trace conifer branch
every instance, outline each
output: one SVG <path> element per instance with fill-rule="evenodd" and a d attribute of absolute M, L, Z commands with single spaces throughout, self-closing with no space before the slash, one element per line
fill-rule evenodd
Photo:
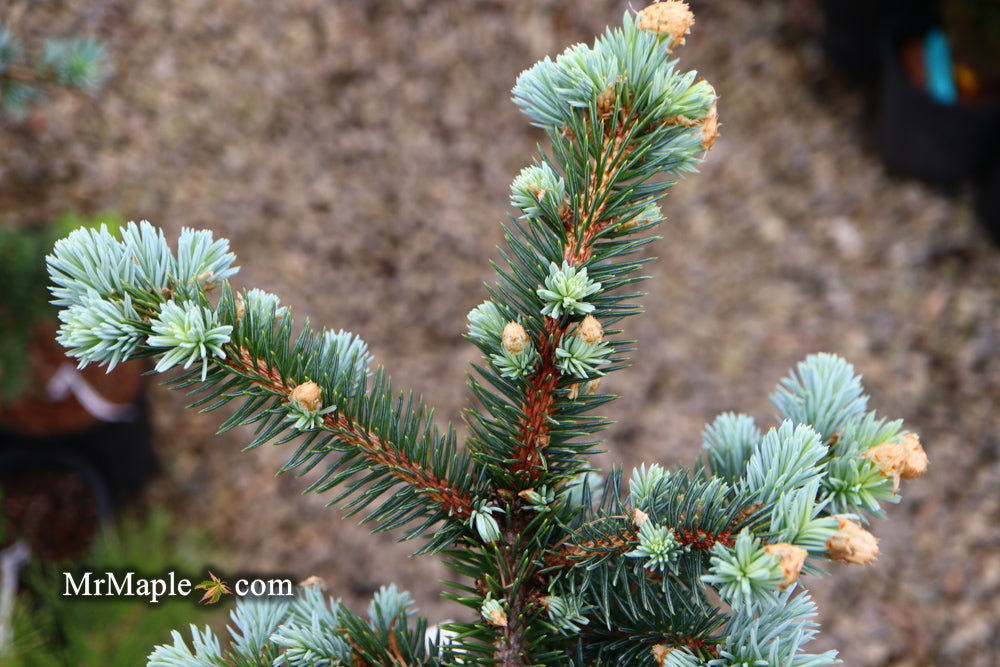
<path fill-rule="evenodd" d="M 367 519 L 381 522 L 380 531 L 420 519 L 424 520 L 402 536 L 410 539 L 443 520 L 448 528 L 437 532 L 425 549 L 441 549 L 462 533 L 475 504 L 472 480 L 467 474 L 468 458 L 458 453 L 453 429 L 438 435 L 422 402 L 396 396 L 382 368 L 370 372 L 371 359 L 363 342 L 347 332 L 314 331 L 307 325 L 293 340 L 291 312 L 275 296 L 255 289 L 236 295 L 225 279 L 236 272 L 226 241 L 213 241 L 209 233 L 183 230 L 175 257 L 161 233 L 147 223 L 127 225 L 118 241 L 103 227 L 98 230 L 80 229 L 58 243 L 49 263 L 57 303 L 66 306 L 60 338 L 84 364 L 111 362 L 135 356 L 159 356 L 156 370 L 163 372 L 179 364 L 193 368 L 170 381 L 173 387 L 203 394 L 192 406 L 211 411 L 238 397 L 245 405 L 223 423 L 222 431 L 244 424 L 257 424 L 257 435 L 249 449 L 270 442 L 283 444 L 302 439 L 282 471 L 297 469 L 307 473 L 333 452 L 339 455 L 309 488 L 318 492 L 345 486 L 333 503 L 355 495 L 346 507 L 352 515 L 386 494 L 388 498 Z M 210 306 L 207 294 L 221 287 L 218 305 Z"/>
<path fill-rule="evenodd" d="M 81 38 L 45 40 L 40 57 L 31 60 L 27 55 L 27 51 L 6 25 L 0 24 L 0 113 L 15 118 L 23 117 L 30 105 L 43 99 L 49 88 L 60 87 L 89 94 L 96 93 L 111 73 L 109 58 L 102 44 L 94 39 Z"/>
<path fill-rule="evenodd" d="M 640 543 L 638 529 L 625 528 L 619 531 L 610 532 L 600 537 L 587 539 L 577 542 L 570 538 L 567 543 L 549 552 L 545 558 L 545 568 L 558 567 L 572 567 L 596 560 L 625 555 L 634 550 Z M 672 530 L 675 539 L 681 546 L 694 550 L 708 551 L 718 543 L 730 548 L 736 542 L 731 530 L 714 532 L 681 528 Z"/>
<path fill-rule="evenodd" d="M 457 576 L 444 596 L 469 610 L 466 620 L 447 624 L 430 640 L 407 595 L 389 586 L 375 595 L 366 620 L 308 587 L 293 604 L 240 602 L 233 618 L 237 630 L 228 653 L 210 629 L 192 631 L 193 650 L 179 633 L 149 656 L 151 667 L 233 664 L 556 665 L 655 664 L 661 667 L 723 667 L 752 664 L 828 666 L 837 662 L 834 651 L 810 656 L 802 648 L 816 634 L 815 605 L 802 589 L 801 575 L 818 574 L 827 560 L 866 565 L 878 558 L 877 538 L 863 526 L 899 497 L 901 482 L 920 476 L 930 463 L 917 435 L 871 411 L 854 367 L 832 354 L 809 355 L 771 395 L 781 420 L 763 432 L 749 416 L 724 413 L 704 430 L 705 460 L 687 469 L 642 464 L 626 478 L 614 468 L 603 483 L 589 462 L 609 421 L 592 413 L 616 397 L 599 391 L 602 377 L 626 366 L 633 341 L 621 340 L 617 323 L 640 310 L 633 287 L 646 260 L 634 258 L 662 217 L 657 203 L 673 183 L 653 177 L 691 172 L 718 135 L 715 90 L 694 73 L 679 73 L 670 55 L 694 22 L 684 2 L 665 0 L 624 19 L 589 46 L 580 43 L 520 74 L 513 99 L 550 140 L 551 148 L 513 179 L 510 201 L 520 214 L 509 222 L 489 299 L 468 313 L 468 338 L 483 352 L 470 383 L 474 399 L 467 448 L 459 449 L 453 428 L 440 433 L 422 400 L 397 393 L 356 335 L 304 327 L 294 336 L 290 310 L 260 289 L 235 293 L 226 279 L 236 272 L 227 242 L 206 232 L 182 231 L 175 255 L 159 230 L 146 223 L 127 225 L 116 239 L 106 229 L 74 231 L 48 258 L 54 303 L 62 307 L 59 339 L 83 365 L 152 356 L 160 373 L 182 365 L 171 386 L 198 395 L 193 406 L 209 412 L 237 398 L 243 402 L 220 427 L 256 426 L 249 448 L 297 443 L 282 471 L 326 467 L 308 489 L 320 492 L 336 488 L 349 516 L 381 501 L 366 517 L 382 530 L 404 526 L 403 540 L 434 530 L 422 552 L 440 552 Z"/>
<path fill-rule="evenodd" d="M 521 421 L 520 445 L 513 467 L 515 473 L 526 473 L 526 484 L 531 485 L 540 475 L 541 453 L 550 442 L 549 423 L 553 416 L 554 396 L 560 374 L 556 364 L 556 351 L 573 323 L 545 318 L 539 343 L 541 360 L 537 370 L 526 382 L 523 414 Z M 573 229 L 583 231 L 578 240 L 573 232 L 568 234 L 563 251 L 564 258 L 571 266 L 583 266 L 592 255 L 594 238 L 607 227 L 608 221 L 603 221 L 601 217 L 606 208 L 611 186 L 615 183 L 627 150 L 624 144 L 625 131 L 620 128 L 610 140 L 605 139 L 603 151 L 616 156 L 610 168 L 600 174 L 595 162 L 588 165 L 587 186 L 570 223 Z M 593 210 L 587 211 L 587 202 L 593 202 Z"/>
<path fill-rule="evenodd" d="M 448 516 L 465 520 L 471 515 L 474 502 L 467 490 L 461 489 L 442 479 L 419 463 L 412 461 L 405 453 L 373 432 L 365 429 L 342 414 L 328 414 L 323 416 L 322 423 L 324 429 L 337 435 L 340 440 L 358 449 L 371 465 L 385 467 L 389 474 L 440 504 Z M 245 348 L 236 348 L 233 353 L 218 363 L 241 375 L 254 378 L 254 384 L 285 400 L 289 400 L 296 383 L 293 379 L 284 377 L 273 368 L 269 368 L 262 360 L 253 358 Z"/>

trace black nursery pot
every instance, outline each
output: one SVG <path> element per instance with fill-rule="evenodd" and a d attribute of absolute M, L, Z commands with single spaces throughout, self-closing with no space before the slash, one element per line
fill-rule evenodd
<path fill-rule="evenodd" d="M 145 365 L 137 361 L 126 362 L 109 374 L 94 365 L 79 372 L 56 342 L 52 331 L 44 329 L 32 340 L 26 353 L 31 361 L 32 391 L 17 401 L 0 405 L 0 454 L 12 451 L 30 451 L 42 462 L 49 451 L 57 459 L 65 458 L 64 453 L 69 452 L 90 466 L 101 479 L 116 507 L 125 505 L 140 493 L 155 471 L 156 466 L 144 379 Z"/>
<path fill-rule="evenodd" d="M 8 423 L 0 431 L 0 519 L 4 524 L 6 541 L 22 539 L 27 542 L 32 553 L 42 560 L 60 562 L 75 560 L 86 552 L 101 524 L 117 510 L 139 495 L 155 470 L 156 462 L 151 443 L 151 432 L 145 395 L 143 391 L 131 405 L 131 416 L 127 421 L 95 423 L 85 428 L 48 434 L 26 433 L 11 430 Z"/>
<path fill-rule="evenodd" d="M 111 494 L 104 479 L 85 458 L 73 450 L 50 447 L 40 449 L 23 446 L 12 446 L 8 443 L 0 452 L 0 488 L 3 492 L 3 511 L 5 538 L 8 542 L 17 539 L 24 540 L 34 556 L 46 561 L 64 562 L 76 559 L 88 549 L 99 527 L 112 513 Z"/>
<path fill-rule="evenodd" d="M 1000 105 L 995 100 L 988 103 L 946 105 L 937 101 L 910 81 L 903 69 L 898 49 L 907 40 L 925 34 L 927 25 L 902 26 L 898 25 L 885 33 L 881 48 L 882 76 L 876 134 L 877 147 L 889 171 L 895 174 L 916 178 L 931 184 L 951 188 L 976 177 L 986 169 L 994 148 L 997 134 L 1000 129 Z"/>
<path fill-rule="evenodd" d="M 111 501 L 115 507 L 123 506 L 138 496 L 155 472 L 157 462 L 153 448 L 147 401 L 144 391 L 131 403 L 132 415 L 126 422 L 98 422 L 86 428 L 49 435 L 24 434 L 0 426 L 0 456 L 8 452 L 31 451 L 42 462 L 50 451 L 57 460 L 67 451 L 92 468 L 107 490 Z"/>
<path fill-rule="evenodd" d="M 855 81 L 867 84 L 875 84 L 880 74 L 881 50 L 882 37 L 888 26 L 894 24 L 900 15 L 928 12 L 932 3 L 928 0 L 822 0 L 821 5 L 824 23 L 822 45 L 829 61 Z"/>

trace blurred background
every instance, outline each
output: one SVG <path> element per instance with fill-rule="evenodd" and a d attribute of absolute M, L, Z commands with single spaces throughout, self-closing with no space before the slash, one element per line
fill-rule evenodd
<path fill-rule="evenodd" d="M 214 436 L 221 417 L 184 411 L 185 399 L 142 377 L 142 365 L 77 374 L 52 340 L 57 323 L 45 302 L 43 258 L 53 240 L 75 226 L 147 219 L 175 236 L 181 226 L 205 227 L 230 240 L 243 268 L 235 284 L 265 288 L 319 325 L 356 331 L 403 387 L 424 393 L 443 421 L 460 423 L 473 347 L 462 340 L 466 313 L 484 298 L 512 180 L 542 139 L 508 100 L 518 72 L 619 20 L 626 2 L 363 0 L 210 1 L 2 0 L 0 22 L 20 44 L 22 64 L 0 68 L 0 431 L 3 563 L 20 572 L 20 587 L 0 586 L 0 634 L 9 664 L 135 665 L 177 625 L 224 621 L 224 611 L 200 611 L 187 601 L 151 610 L 140 603 L 82 609 L 51 595 L 67 563 L 146 569 L 215 567 L 325 577 L 332 592 L 360 608 L 382 582 L 410 588 L 424 613 L 437 622 L 457 612 L 437 596 L 445 570 L 432 558 L 408 559 L 415 546 L 368 533 L 317 496 L 302 496 L 305 480 L 273 475 L 288 453 L 274 448 L 241 455 L 248 431 Z M 883 552 L 874 568 L 831 566 L 832 577 L 808 582 L 819 600 L 823 633 L 813 648 L 838 648 L 847 665 L 1000 665 L 1000 249 L 999 5 L 993 0 L 949 0 L 945 3 L 794 0 L 693 1 L 697 23 L 678 55 L 720 93 L 721 137 L 698 175 L 685 179 L 662 204 L 667 220 L 647 284 L 646 312 L 626 325 L 639 344 L 634 366 L 605 381 L 624 397 L 606 410 L 616 421 L 598 464 L 689 464 L 699 455 L 701 427 L 722 410 L 743 410 L 768 425 L 775 415 L 766 397 L 792 364 L 822 349 L 845 355 L 863 375 L 874 406 L 921 434 L 932 463 L 928 475 L 905 486 L 903 501 L 875 526 Z M 47 39 L 97 39 L 109 77 L 79 82 L 58 67 Z M 34 85 L 44 97 L 20 99 Z"/>

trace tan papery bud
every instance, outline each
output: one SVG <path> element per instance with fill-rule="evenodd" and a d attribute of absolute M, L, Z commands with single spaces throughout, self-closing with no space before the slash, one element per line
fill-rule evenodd
<path fill-rule="evenodd" d="M 872 461 L 884 476 L 894 478 L 894 490 L 898 489 L 900 479 L 913 479 L 925 473 L 929 463 L 928 458 L 920 443 L 919 437 L 914 434 L 908 434 L 895 441 L 881 443 L 861 454 L 861 457 Z"/>
<path fill-rule="evenodd" d="M 827 549 L 829 557 L 833 560 L 853 564 L 869 564 L 874 562 L 879 554 L 878 542 L 877 538 L 854 521 L 842 516 L 836 516 L 840 529 L 827 541 Z"/>
<path fill-rule="evenodd" d="M 321 407 L 322 396 L 320 387 L 316 383 L 308 380 L 307 382 L 297 385 L 290 394 L 290 398 L 295 401 L 308 410 L 315 412 Z"/>
<path fill-rule="evenodd" d="M 765 552 L 775 556 L 780 560 L 783 578 L 783 582 L 778 588 L 782 590 L 787 588 L 797 580 L 803 566 L 808 553 L 806 549 L 787 543 L 777 543 L 765 545 Z"/>
<path fill-rule="evenodd" d="M 502 342 L 504 349 L 512 355 L 519 355 L 530 342 L 527 332 L 522 325 L 514 321 L 509 321 L 505 327 L 502 334 Z"/>
<path fill-rule="evenodd" d="M 638 26 L 641 30 L 670 35 L 671 39 L 669 47 L 671 50 L 674 46 L 685 43 L 685 38 L 695 21 L 694 16 L 686 2 L 679 0 L 666 0 L 647 6 L 638 15 Z"/>
<path fill-rule="evenodd" d="M 589 344 L 595 344 L 600 342 L 603 337 L 603 329 L 599 321 L 593 316 L 588 314 L 579 325 L 577 333 L 583 341 Z"/>
<path fill-rule="evenodd" d="M 717 103 L 714 101 L 702 124 L 701 141 L 701 145 L 706 151 L 712 148 L 719 135 L 719 123 L 718 118 Z"/>

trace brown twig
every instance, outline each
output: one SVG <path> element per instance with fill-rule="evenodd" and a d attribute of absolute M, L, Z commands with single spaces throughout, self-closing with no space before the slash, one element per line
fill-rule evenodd
<path fill-rule="evenodd" d="M 545 555 L 545 567 L 567 567 L 592 557 L 595 553 L 621 555 L 633 550 L 639 543 L 638 533 L 629 527 L 620 533 L 609 535 L 575 544 L 568 544 Z M 731 547 L 735 542 L 730 531 L 724 531 L 713 533 L 698 529 L 694 530 L 681 528 L 674 530 L 675 539 L 681 544 L 696 550 L 710 550 L 717 542 Z"/>
<path fill-rule="evenodd" d="M 539 342 L 540 360 L 537 368 L 526 382 L 517 454 L 511 469 L 520 476 L 525 488 L 529 488 L 543 471 L 544 450 L 550 443 L 549 421 L 552 416 L 559 376 L 556 364 L 556 351 L 571 324 L 545 317 Z M 603 135 L 608 142 L 609 163 L 600 175 L 596 163 L 591 163 L 587 186 L 594 199 L 579 202 L 577 209 L 571 212 L 567 209 L 561 216 L 567 231 L 567 241 L 564 247 L 564 259 L 574 266 L 580 266 L 590 260 L 594 238 L 613 221 L 603 220 L 610 188 L 628 155 L 628 148 L 622 145 L 627 135 L 624 120 Z M 521 617 L 532 600 L 538 598 L 545 585 L 544 580 L 535 585 L 531 582 L 538 574 L 538 569 L 533 566 L 514 594 L 508 596 L 508 616 L 512 621 L 500 630 L 494 660 L 504 667 L 521 667 L 529 663 L 523 636 Z M 519 529 L 504 535 L 504 567 L 510 571 L 522 556 L 518 547 L 522 537 Z M 520 498 L 514 496 L 508 510 L 515 522 L 523 521 Z M 588 203 L 597 203 L 592 212 L 587 211 Z M 577 231 L 582 224 L 583 228 L 578 239 Z"/>
<path fill-rule="evenodd" d="M 401 481 L 415 487 L 417 491 L 441 504 L 449 515 L 462 519 L 468 518 L 472 513 L 473 501 L 462 490 L 441 479 L 418 463 L 413 461 L 374 432 L 362 428 L 338 411 L 324 416 L 323 424 L 326 429 L 337 433 L 340 439 L 358 448 L 370 462 L 389 468 L 391 474 Z M 254 357 L 244 348 L 240 347 L 220 364 L 248 378 L 257 385 L 276 395 L 287 397 L 296 385 L 294 380 L 282 375 L 263 361 Z"/>
<path fill-rule="evenodd" d="M 552 413 L 559 374 L 555 365 L 557 348 L 570 326 L 552 318 L 544 318 L 544 331 L 539 340 L 540 362 L 537 369 L 527 381 L 520 432 L 520 446 L 512 470 L 523 475 L 528 485 L 539 476 L 544 451 L 550 440 L 548 420 Z M 575 212 L 575 220 L 587 222 L 578 240 L 571 230 L 564 248 L 564 257 L 572 266 L 580 266 L 588 261 L 593 251 L 593 240 L 613 221 L 601 219 L 607 207 L 608 190 L 621 169 L 630 151 L 624 144 L 627 134 L 624 120 L 609 138 L 610 143 L 607 152 L 610 163 L 599 175 L 596 164 L 591 163 L 591 172 L 588 178 L 588 190 L 593 193 L 593 201 L 600 201 L 591 215 L 586 209 L 587 201 L 581 201 Z"/>

